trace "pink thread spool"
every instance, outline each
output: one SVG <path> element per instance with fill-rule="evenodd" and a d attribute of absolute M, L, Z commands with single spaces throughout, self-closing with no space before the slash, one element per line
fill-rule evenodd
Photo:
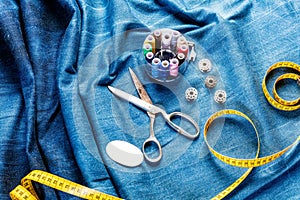
<path fill-rule="evenodd" d="M 170 65 L 170 76 L 176 77 L 178 76 L 178 72 L 179 62 L 177 58 L 173 58 L 172 60 L 171 58 Z"/>

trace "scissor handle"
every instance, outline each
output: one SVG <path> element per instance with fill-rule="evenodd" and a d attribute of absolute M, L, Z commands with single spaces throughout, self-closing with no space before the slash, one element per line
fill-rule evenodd
<path fill-rule="evenodd" d="M 169 114 L 165 113 L 162 113 L 164 118 L 165 118 L 168 124 L 179 133 L 186 137 L 190 139 L 194 139 L 198 137 L 200 132 L 200 129 L 197 123 L 192 117 L 181 112 L 173 112 Z M 178 117 L 178 116 L 183 118 L 193 125 L 196 131 L 195 135 L 188 132 L 181 127 L 176 124 L 173 121 L 172 123 L 172 118 L 174 117 Z"/>
<path fill-rule="evenodd" d="M 162 157 L 162 148 L 159 142 L 155 136 L 154 131 L 154 125 L 155 115 L 148 113 L 148 114 L 150 118 L 150 135 L 144 142 L 142 147 L 142 151 L 144 156 L 146 160 L 152 163 L 155 163 L 160 161 Z M 150 158 L 145 151 L 145 149 L 147 145 L 151 145 L 151 143 L 153 143 L 157 146 L 158 150 L 159 153 L 157 157 L 153 158 Z"/>
<path fill-rule="evenodd" d="M 155 136 L 151 136 L 145 140 L 142 147 L 142 151 L 144 156 L 146 160 L 152 163 L 155 163 L 160 161 L 162 157 L 162 150 L 161 146 L 159 142 Z M 149 143 L 155 143 L 155 145 L 156 145 L 158 149 L 158 153 L 159 153 L 157 157 L 153 158 L 150 158 L 145 151 L 145 148 L 147 144 L 151 144 Z"/>

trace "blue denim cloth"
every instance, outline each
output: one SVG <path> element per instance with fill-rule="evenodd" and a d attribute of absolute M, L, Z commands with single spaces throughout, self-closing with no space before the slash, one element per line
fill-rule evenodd
<path fill-rule="evenodd" d="M 0 199 L 9 199 L 8 193 L 20 182 L 21 178 L 34 169 L 44 170 L 98 190 L 127 199 L 208 199 L 215 196 L 242 175 L 247 170 L 229 166 L 216 159 L 208 150 L 203 140 L 203 129 L 205 122 L 212 113 L 225 108 L 236 109 L 246 114 L 254 121 L 261 139 L 261 156 L 270 155 L 291 144 L 299 135 L 300 119 L 299 111 L 284 112 L 274 109 L 265 99 L 261 89 L 261 83 L 267 69 L 275 62 L 287 60 L 300 64 L 300 5 L 299 1 L 280 0 L 276 1 L 198 1 L 160 0 L 156 1 L 120 0 L 101 1 L 85 0 L 74 1 L 66 0 L 48 2 L 35 0 L 21 1 L 0 1 L 0 105 L 1 148 L 0 159 Z M 105 86 L 112 85 L 137 96 L 135 89 L 128 72 L 128 66 L 134 69 L 154 103 L 169 112 L 180 111 L 190 114 L 198 123 L 201 128 L 200 137 L 194 141 L 185 138 L 173 131 L 159 115 L 155 124 L 155 133 L 163 148 L 163 158 L 157 166 L 143 162 L 141 166 L 134 168 L 123 167 L 110 160 L 105 152 L 106 144 L 113 140 L 124 140 L 140 147 L 149 134 L 149 119 L 145 112 L 111 94 Z M 142 56 L 142 42 L 151 31 L 161 28 L 171 28 L 179 31 L 189 40 L 196 43 L 197 61 L 188 64 L 183 76 L 170 84 L 154 83 L 145 73 L 145 61 Z M 255 169 L 237 189 L 229 195 L 228 199 L 300 199 L 300 158 L 298 145 L 272 163 Z M 232 157 L 253 158 L 257 147 L 255 133 L 249 122 L 235 116 L 218 120 L 210 129 L 209 140 L 216 150 Z M 64 193 L 55 191 L 47 187 L 36 185 L 41 199 L 78 199 Z M 295 83 L 289 83 L 278 88 L 279 94 L 288 99 L 299 98 L 300 90 Z M 213 70 L 207 74 L 200 73 L 197 65 L 198 60 L 209 57 L 213 64 Z M 213 96 L 216 89 L 225 89 L 228 95 L 227 102 L 222 105 L 214 103 Z M 191 103 L 185 100 L 184 93 L 189 86 L 195 87 L 199 93 L 197 101 Z M 218 79 L 217 87 L 211 90 L 204 87 L 204 80 L 207 75 L 215 75 Z M 271 84 L 280 71 L 271 74 L 268 80 L 269 90 Z"/>

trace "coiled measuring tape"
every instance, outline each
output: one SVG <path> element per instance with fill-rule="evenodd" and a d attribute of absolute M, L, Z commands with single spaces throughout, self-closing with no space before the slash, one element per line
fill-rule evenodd
<path fill-rule="evenodd" d="M 281 98 L 278 94 L 276 90 L 276 84 L 280 81 L 286 79 L 292 79 L 299 82 L 297 83 L 299 84 L 300 75 L 293 73 L 286 73 L 277 78 L 273 86 L 273 92 L 274 98 L 272 97 L 267 88 L 266 83 L 267 78 L 269 73 L 274 70 L 280 68 L 287 68 L 292 69 L 300 73 L 300 66 L 297 64 L 292 62 L 286 61 L 282 61 L 284 62 L 280 62 L 276 63 L 270 67 L 267 71 L 263 80 L 262 85 L 263 92 L 266 98 L 271 105 L 277 109 L 285 111 L 292 111 L 296 110 L 300 108 L 300 97 L 297 99 L 292 101 L 288 101 Z"/>
<path fill-rule="evenodd" d="M 218 158 L 218 159 L 227 164 L 238 167 L 245 168 L 249 168 L 244 174 L 228 187 L 212 199 L 216 200 L 218 199 L 222 199 L 225 197 L 241 184 L 250 173 L 254 167 L 258 167 L 266 164 L 271 162 L 278 158 L 294 146 L 300 141 L 300 135 L 296 140 L 296 141 L 289 146 L 282 150 L 278 152 L 268 156 L 259 158 L 260 145 L 260 141 L 258 133 L 256 128 L 254 124 L 251 119 L 244 114 L 236 110 L 232 110 L 228 109 L 226 110 L 222 110 L 217 112 L 210 116 L 210 117 L 206 122 L 205 126 L 204 127 L 204 140 L 212 154 Z M 227 115 L 237 115 L 246 119 L 253 127 L 255 131 L 257 139 L 257 151 L 254 159 L 244 159 L 234 158 L 220 154 L 211 147 L 207 139 L 207 136 L 208 130 L 213 121 L 218 118 L 222 116 L 226 116 Z"/>
<path fill-rule="evenodd" d="M 230 165 L 243 168 L 249 168 L 244 174 L 228 187 L 216 196 L 211 199 L 216 200 L 222 199 L 232 192 L 236 188 L 242 183 L 250 173 L 254 167 L 258 167 L 264 165 L 273 161 L 278 158 L 285 153 L 290 149 L 296 145 L 300 140 L 300 134 L 295 142 L 290 145 L 284 149 L 278 152 L 268 156 L 259 158 L 260 145 L 260 141 L 258 133 L 256 128 L 254 124 L 249 117 L 242 113 L 236 110 L 232 110 L 228 109 L 219 111 L 210 116 L 206 123 L 204 127 L 204 139 L 209 149 L 212 153 L 216 157 L 223 162 Z M 234 158 L 220 154 L 211 147 L 207 139 L 207 133 L 210 126 L 214 120 L 222 116 L 226 116 L 227 115 L 237 115 L 244 118 L 251 124 L 255 131 L 257 139 L 257 151 L 254 159 L 242 159 Z M 278 77 L 275 81 L 272 92 L 273 90 L 274 99 L 270 94 L 267 89 L 266 84 L 267 77 L 270 72 L 276 69 L 281 68 L 288 68 L 296 70 L 298 72 L 300 72 L 300 67 L 298 64 L 291 62 L 285 61 L 276 63 L 269 68 L 266 73 L 262 83 L 262 89 L 265 96 L 268 101 L 271 105 L 277 109 L 287 111 L 292 111 L 296 110 L 300 108 L 300 96 L 297 100 L 288 101 L 281 98 L 278 94 L 276 90 L 276 84 L 280 81 L 286 79 L 292 79 L 296 81 L 299 85 L 300 79 L 300 75 L 293 73 L 286 73 Z"/>
<path fill-rule="evenodd" d="M 95 200 L 121 200 L 120 198 L 100 192 L 81 185 L 60 177 L 43 171 L 38 170 L 34 170 L 31 172 L 21 180 L 21 185 L 17 186 L 15 189 L 10 192 L 11 199 L 16 200 L 39 200 L 38 196 L 36 193 L 32 182 L 43 184 L 47 186 L 67 193 L 84 199 Z"/>

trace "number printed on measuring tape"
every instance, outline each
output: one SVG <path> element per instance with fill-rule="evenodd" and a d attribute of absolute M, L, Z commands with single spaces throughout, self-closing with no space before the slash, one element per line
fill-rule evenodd
<path fill-rule="evenodd" d="M 39 199 L 34 189 L 33 182 L 39 183 L 58 190 L 84 199 L 95 200 L 121 200 L 120 198 L 110 195 L 98 191 L 81 185 L 60 177 L 40 170 L 34 170 L 31 172 L 21 180 L 21 185 L 17 186 L 15 189 L 10 192 L 11 199 L 16 200 L 37 200 Z"/>

